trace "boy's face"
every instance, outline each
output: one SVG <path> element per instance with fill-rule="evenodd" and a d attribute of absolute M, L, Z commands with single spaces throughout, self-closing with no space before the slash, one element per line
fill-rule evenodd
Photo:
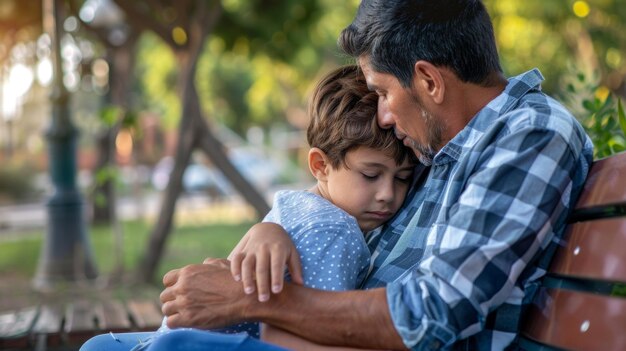
<path fill-rule="evenodd" d="M 327 182 L 327 199 L 356 218 L 362 231 L 366 232 L 376 228 L 391 218 L 398 210 L 402 204 L 412 180 L 414 166 L 406 161 L 401 165 L 397 165 L 393 159 L 381 151 L 365 147 L 360 147 L 347 153 L 345 157 L 345 165 L 340 165 L 338 169 L 329 168 Z"/>

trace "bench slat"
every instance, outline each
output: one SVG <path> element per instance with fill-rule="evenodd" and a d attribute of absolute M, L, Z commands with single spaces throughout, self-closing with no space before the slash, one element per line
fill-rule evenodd
<path fill-rule="evenodd" d="M 97 324 L 97 312 L 93 303 L 86 301 L 76 301 L 76 302 L 69 304 L 66 309 L 64 330 L 67 338 L 67 342 L 71 345 L 76 345 L 82 343 L 91 337 L 97 334 L 100 330 Z"/>
<path fill-rule="evenodd" d="M 35 340 L 34 342 L 38 344 L 44 344 L 50 347 L 56 347 L 62 344 L 61 336 L 62 332 L 63 314 L 61 306 L 41 305 L 39 317 L 31 332 L 31 337 Z"/>
<path fill-rule="evenodd" d="M 148 300 L 134 300 L 128 302 L 128 310 L 136 326 L 139 331 L 154 331 L 160 326 L 163 319 L 163 315 L 155 302 Z"/>
<path fill-rule="evenodd" d="M 102 311 L 98 314 L 100 319 L 100 328 L 105 332 L 126 332 L 131 329 L 131 325 L 128 314 L 126 311 L 125 307 L 121 302 L 115 301 L 104 301 L 101 305 Z"/>
<path fill-rule="evenodd" d="M 596 279 L 608 281 L 619 281 L 626 282 L 626 265 L 624 261 L 626 257 L 626 218 L 621 218 L 598 220 L 571 224 L 565 236 L 566 246 L 557 251 L 554 258 L 550 269 L 552 273 L 580 278 Z"/>
<path fill-rule="evenodd" d="M 36 307 L 32 307 L 17 311 L 0 315 L 0 349 L 21 348 L 26 348 L 29 344 L 28 334 L 36 320 L 38 316 L 39 309 Z"/>
<path fill-rule="evenodd" d="M 523 335 L 541 343 L 571 350 L 626 350 L 626 334 L 624 328 L 626 324 L 626 299 L 622 298 L 596 295 L 588 293 L 564 290 L 542 289 L 535 300 L 536 305 L 531 307 L 528 316 L 532 323 L 523 323 L 521 331 Z"/>
<path fill-rule="evenodd" d="M 589 173 L 583 190 L 577 202 L 576 209 L 592 207 L 609 204 L 626 203 L 626 152 L 603 159 L 594 162 Z"/>
<path fill-rule="evenodd" d="M 569 224 L 564 235 L 565 245 L 556 250 L 548 275 L 541 281 L 542 286 L 520 324 L 520 347 L 525 350 L 626 350 L 626 298 L 612 295 L 621 291 L 626 283 L 626 250 L 623 244 L 626 240 L 626 152 L 594 162 L 590 171 L 575 209 L 569 219 Z"/>

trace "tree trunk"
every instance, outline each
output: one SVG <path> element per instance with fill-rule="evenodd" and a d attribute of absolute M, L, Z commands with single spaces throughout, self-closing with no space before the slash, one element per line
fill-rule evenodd
<path fill-rule="evenodd" d="M 146 253 L 140 264 L 137 279 L 142 282 L 151 282 L 155 274 L 159 262 L 164 250 L 165 244 L 173 224 L 173 217 L 178 197 L 182 189 L 182 179 L 185 169 L 188 164 L 197 139 L 198 129 L 198 119 L 192 111 L 193 107 L 190 98 L 190 91 L 195 90 L 194 81 L 197 57 L 191 58 L 180 55 L 181 71 L 179 78 L 179 85 L 181 93 L 182 107 L 182 116 L 179 129 L 176 152 L 174 159 L 174 167 L 169 177 L 168 183 L 163 195 L 157 223 L 150 236 Z"/>
<path fill-rule="evenodd" d="M 199 132 L 200 132 L 199 146 L 205 153 L 213 163 L 223 174 L 248 203 L 254 208 L 257 214 L 258 218 L 262 218 L 269 212 L 270 208 L 267 202 L 261 193 L 236 169 L 227 156 L 223 145 L 214 135 L 206 122 L 202 119 Z M 198 106 L 198 111 L 200 111 L 199 106 L 199 100 L 197 95 L 195 95 L 195 102 Z"/>

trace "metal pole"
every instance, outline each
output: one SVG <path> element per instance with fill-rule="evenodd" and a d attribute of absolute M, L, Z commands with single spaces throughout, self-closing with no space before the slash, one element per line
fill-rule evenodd
<path fill-rule="evenodd" d="M 86 225 L 84 219 L 84 210 L 82 197 L 77 188 L 76 182 L 77 166 L 76 161 L 77 149 L 76 145 L 78 133 L 71 120 L 69 105 L 69 94 L 62 81 L 62 61 L 60 53 L 61 18 L 60 13 L 61 0 L 43 0 L 44 26 L 51 37 L 53 57 L 53 84 L 50 98 L 52 107 L 52 120 L 46 134 L 49 147 L 49 171 L 54 188 L 54 192 L 47 202 L 48 223 L 45 240 L 40 256 L 38 268 L 33 283 L 34 288 L 41 290 L 49 290 L 66 283 L 97 278 L 97 271 L 92 257 L 91 244 L 86 232 Z"/>

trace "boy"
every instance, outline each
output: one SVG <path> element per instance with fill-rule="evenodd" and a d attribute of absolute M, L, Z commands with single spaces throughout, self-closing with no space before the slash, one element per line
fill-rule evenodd
<path fill-rule="evenodd" d="M 288 231 L 301 257 L 303 278 L 295 275 L 292 280 L 310 287 L 326 290 L 346 290 L 358 288 L 366 276 L 370 265 L 370 254 L 364 236 L 379 227 L 393 216 L 401 206 L 413 179 L 413 174 L 417 161 L 412 151 L 404 146 L 391 130 L 380 129 L 376 123 L 377 95 L 368 90 L 364 77 L 356 65 L 339 68 L 326 75 L 315 88 L 309 108 L 310 123 L 307 132 L 307 138 L 311 148 L 308 155 L 308 167 L 318 183 L 307 191 L 280 191 L 275 195 L 273 207 L 263 221 L 278 223 Z M 253 244 L 243 240 L 237 246 L 237 254 L 230 258 L 233 277 L 242 281 L 246 293 L 251 294 L 257 289 L 259 301 L 269 300 L 268 281 L 272 280 L 272 293 L 281 292 L 286 263 L 278 244 L 271 236 L 264 236 L 263 241 L 255 240 Z M 246 332 L 255 337 L 259 336 L 258 323 L 244 323 L 218 331 L 228 333 Z M 155 337 L 169 331 L 164 318 L 163 327 L 132 350 L 144 350 L 153 343 L 152 349 L 161 349 Z M 210 333 L 193 333 L 189 332 L 189 338 L 198 340 L 198 344 L 210 342 Z M 82 350 L 99 350 L 95 343 L 90 347 L 84 346 Z M 289 272 L 300 272 L 298 268 Z"/>

